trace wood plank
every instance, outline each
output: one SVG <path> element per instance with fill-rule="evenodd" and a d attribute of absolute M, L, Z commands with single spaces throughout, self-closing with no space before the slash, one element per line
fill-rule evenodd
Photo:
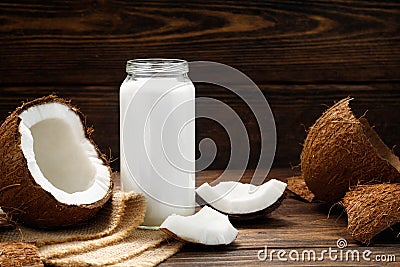
<path fill-rule="evenodd" d="M 389 147 L 394 147 L 395 153 L 400 154 L 400 136 L 396 133 L 400 132 L 400 125 L 398 121 L 400 114 L 400 84 L 344 85 L 340 84 L 324 85 L 313 84 L 301 85 L 281 85 L 263 84 L 259 86 L 268 101 L 275 117 L 278 141 L 274 167 L 286 167 L 298 164 L 303 141 L 306 135 L 306 131 L 322 113 L 329 106 L 335 101 L 350 95 L 356 99 L 351 104 L 358 117 L 362 115 L 368 110 L 366 116 Z M 64 86 L 60 87 L 46 86 L 37 87 L 11 86 L 0 86 L 0 121 L 4 120 L 10 111 L 17 107 L 23 100 L 32 99 L 54 92 L 65 98 L 70 98 L 87 116 L 88 125 L 93 125 L 96 131 L 94 137 L 100 147 L 105 153 L 110 154 L 109 149 L 113 158 L 117 160 L 112 164 L 115 170 L 119 170 L 119 117 L 118 90 L 117 86 Z M 248 168 L 256 168 L 260 146 L 260 139 L 258 126 L 249 108 L 234 94 L 221 88 L 196 84 L 198 97 L 208 97 L 220 100 L 232 107 L 243 120 L 249 134 L 251 153 Z M 197 143 L 204 138 L 211 138 L 218 145 L 218 154 L 210 169 L 224 169 L 230 156 L 230 146 L 229 139 L 222 127 L 209 119 L 198 119 L 196 137 Z M 205 107 L 210 113 L 219 112 L 216 107 L 209 105 Z"/>
<path fill-rule="evenodd" d="M 399 81 L 400 47 L 400 30 L 399 25 L 400 5 L 399 1 L 307 1 L 300 4 L 295 1 L 264 1 L 252 0 L 245 3 L 219 0 L 206 3 L 191 3 L 181 0 L 172 2 L 158 1 L 122 1 L 34 2 L 26 1 L 3 1 L 0 5 L 0 63 L 0 84 L 17 85 L 111 85 L 117 85 L 124 77 L 124 67 L 126 60 L 134 58 L 159 57 L 184 58 L 188 60 L 209 60 L 228 64 L 245 72 L 258 83 L 278 82 L 303 83 L 315 83 Z"/>
<path fill-rule="evenodd" d="M 250 266 L 283 266 L 281 265 L 290 266 L 363 266 L 398 266 L 398 259 L 400 256 L 400 247 L 380 248 L 357 248 L 360 256 L 360 261 L 354 260 L 353 262 L 351 255 L 349 257 L 350 261 L 340 260 L 340 253 L 338 253 L 338 260 L 334 261 L 329 259 L 329 255 L 325 255 L 324 259 L 319 261 L 308 261 L 307 255 L 304 261 L 301 260 L 301 253 L 303 252 L 303 248 L 298 249 L 300 254 L 300 261 L 280 261 L 275 253 L 271 262 L 269 258 L 264 261 L 259 261 L 257 255 L 259 249 L 263 249 L 264 245 L 260 244 L 260 248 L 256 250 L 248 250 L 226 251 L 222 249 L 210 249 L 204 253 L 200 253 L 190 250 L 193 248 L 186 248 L 182 251 L 168 259 L 159 265 L 160 267 L 173 266 Z M 378 255 L 385 255 L 386 257 L 390 255 L 395 255 L 397 262 L 388 263 L 376 262 L 374 257 Z M 362 253 L 367 249 L 373 252 L 369 257 L 370 261 L 366 261 L 362 259 Z M 318 258 L 321 254 L 321 251 L 329 247 L 314 249 Z M 273 249 L 280 250 L 277 248 L 269 247 L 269 251 Z M 332 249 L 336 248 L 336 244 L 332 244 Z M 291 252 L 288 248 L 287 253 Z M 344 253 L 343 260 L 346 257 Z M 332 254 L 333 257 L 337 254 Z M 197 250 L 202 249 L 198 247 Z"/>

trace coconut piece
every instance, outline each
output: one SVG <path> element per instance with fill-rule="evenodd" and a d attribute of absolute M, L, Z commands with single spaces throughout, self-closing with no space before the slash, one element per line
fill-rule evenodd
<path fill-rule="evenodd" d="M 315 198 L 315 195 L 310 191 L 305 182 L 303 177 L 301 176 L 294 176 L 296 177 L 291 177 L 287 179 L 287 189 L 297 196 L 299 198 L 302 200 L 309 202 L 313 202 Z"/>
<path fill-rule="evenodd" d="M 345 98 L 337 103 L 326 111 L 309 130 L 303 149 L 301 156 L 301 164 L 302 174 L 309 189 L 315 194 L 316 198 L 331 203 L 333 203 L 341 199 L 349 189 L 350 186 L 354 186 L 358 184 L 368 184 L 388 182 L 400 182 L 400 161 L 382 141 L 371 127 L 365 119 L 357 119 L 352 112 L 349 106 L 350 98 Z"/>
<path fill-rule="evenodd" d="M 24 104 L 11 113 L 0 128 L 0 186 L 1 190 L 0 199 L 0 205 L 4 211 L 20 222 L 33 227 L 46 228 L 69 226 L 90 218 L 104 205 L 111 195 L 112 187 L 111 170 L 105 157 L 97 148 L 91 138 L 92 129 L 86 127 L 84 115 L 69 102 L 51 95 Z"/>
<path fill-rule="evenodd" d="M 170 235 L 177 239 L 193 243 L 208 245 L 226 245 L 231 243 L 236 239 L 238 232 L 231 224 L 227 216 L 209 207 L 205 206 L 197 213 L 191 216 L 171 215 L 165 219 L 165 221 L 161 224 L 160 229 Z"/>
<path fill-rule="evenodd" d="M 214 186 L 211 186 L 206 182 L 196 189 L 196 193 L 198 197 L 198 203 L 200 204 L 204 203 L 223 213 L 228 215 L 233 219 L 251 219 L 260 217 L 270 213 L 278 207 L 285 197 L 285 193 L 286 183 L 280 181 L 275 179 L 272 179 L 267 182 L 259 186 L 232 181 L 226 182 L 222 182 Z"/>
<path fill-rule="evenodd" d="M 44 266 L 44 265 L 40 258 L 38 249 L 35 245 L 27 243 L 19 242 L 0 242 L 0 266 L 36 266 L 34 267 Z"/>
<path fill-rule="evenodd" d="M 346 194 L 343 200 L 343 204 L 346 210 L 348 217 L 348 232 L 357 240 L 368 245 L 375 236 L 384 230 L 399 222 L 400 222 L 400 184 L 377 184 L 375 185 L 368 185 L 358 186 L 354 188 Z"/>

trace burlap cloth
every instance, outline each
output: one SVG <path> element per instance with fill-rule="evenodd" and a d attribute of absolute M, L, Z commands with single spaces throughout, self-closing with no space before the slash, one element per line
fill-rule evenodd
<path fill-rule="evenodd" d="M 154 266 L 176 253 L 182 247 L 182 243 L 171 239 L 165 234 L 158 230 L 141 230 L 136 228 L 143 220 L 146 207 L 144 195 L 134 193 L 123 193 L 116 190 L 112 198 L 98 214 L 90 221 L 77 227 L 54 231 L 40 230 L 19 226 L 14 230 L 5 231 L 0 234 L 0 241 L 10 241 L 31 242 L 38 246 L 40 256 L 44 263 L 51 266 Z"/>

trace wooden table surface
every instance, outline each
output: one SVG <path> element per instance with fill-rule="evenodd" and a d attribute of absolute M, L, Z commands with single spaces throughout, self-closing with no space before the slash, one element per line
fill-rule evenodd
<path fill-rule="evenodd" d="M 267 217 L 247 222 L 232 222 L 239 231 L 239 235 L 233 244 L 226 246 L 206 246 L 186 244 L 181 251 L 161 264 L 162 267 L 171 266 L 268 266 L 272 265 L 321 266 L 363 266 L 367 265 L 378 266 L 386 265 L 393 266 L 400 266 L 400 239 L 396 238 L 393 232 L 387 231 L 380 235 L 371 246 L 367 247 L 358 243 L 347 233 L 346 228 L 347 223 L 346 216 L 342 209 L 338 207 L 331 208 L 320 203 L 305 203 L 289 195 L 278 209 Z M 347 240 L 347 247 L 342 249 L 343 253 L 349 250 L 359 250 L 360 261 L 346 261 L 343 255 L 343 261 L 337 260 L 330 260 L 328 255 L 321 261 L 301 261 L 301 256 L 304 250 L 314 250 L 318 258 L 322 250 L 331 248 L 340 251 L 337 246 L 337 242 L 340 238 Z M 300 257 L 300 262 L 291 261 L 287 262 L 279 261 L 275 252 L 273 260 L 260 261 L 257 255 L 259 250 L 263 250 L 266 245 L 269 253 L 274 249 L 278 250 L 283 249 L 288 253 L 292 250 L 297 250 Z M 211 182 L 219 175 L 220 171 L 203 171 L 196 176 L 196 181 L 198 185 L 206 181 Z M 291 169 L 273 169 L 270 173 L 269 178 L 278 178 L 282 180 L 297 173 Z M 395 255 L 398 261 L 384 264 L 375 260 L 375 255 Z M 362 259 L 362 254 L 366 249 L 371 251 L 370 262 Z M 241 181 L 249 181 L 252 172 L 248 171 L 243 177 Z M 332 252 L 333 258 L 336 252 Z M 259 255 L 263 257 L 264 253 Z"/>

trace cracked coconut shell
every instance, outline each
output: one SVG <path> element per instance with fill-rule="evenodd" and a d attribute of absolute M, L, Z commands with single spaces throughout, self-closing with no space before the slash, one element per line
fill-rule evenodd
<path fill-rule="evenodd" d="M 400 184 L 378 184 L 374 185 L 367 185 L 357 186 L 346 194 L 343 200 L 343 206 L 345 207 L 348 217 L 348 232 L 357 240 L 368 245 L 375 236 L 384 230 L 399 222 L 400 222 Z"/>
<path fill-rule="evenodd" d="M 12 219 L 32 227 L 41 228 L 55 228 L 73 225 L 93 217 L 97 212 L 107 201 L 112 193 L 112 187 L 111 170 L 105 157 L 97 148 L 90 136 L 93 130 L 86 127 L 84 115 L 66 100 L 50 95 L 24 104 L 9 115 L 0 128 L 0 206 Z"/>
<path fill-rule="evenodd" d="M 349 189 L 349 187 L 359 184 L 371 184 L 387 182 L 400 182 L 400 161 L 383 142 L 364 118 L 358 119 L 355 117 L 349 106 L 350 98 L 345 98 L 337 103 L 326 111 L 322 115 L 309 130 L 303 149 L 301 156 L 301 163 L 302 175 L 309 189 L 315 194 L 316 198 L 329 203 L 333 203 L 341 199 Z"/>
<path fill-rule="evenodd" d="M 295 176 L 287 179 L 287 189 L 291 192 L 298 198 L 304 201 L 309 202 L 313 202 L 315 198 L 315 196 L 308 188 L 302 176 Z"/>

